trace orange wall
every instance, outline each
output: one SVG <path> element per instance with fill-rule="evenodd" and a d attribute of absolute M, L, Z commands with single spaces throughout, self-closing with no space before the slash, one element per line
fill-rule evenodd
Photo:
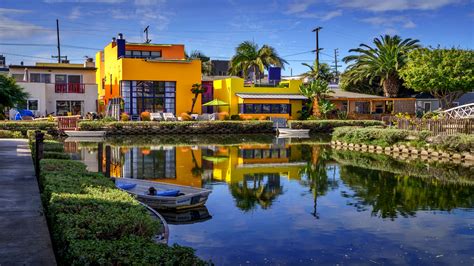
<path fill-rule="evenodd" d="M 185 52 L 184 45 L 179 44 L 167 45 L 149 45 L 143 44 L 137 45 L 131 44 L 127 44 L 126 46 L 126 50 L 130 50 L 151 51 L 161 51 L 162 53 L 162 59 L 185 59 Z"/>

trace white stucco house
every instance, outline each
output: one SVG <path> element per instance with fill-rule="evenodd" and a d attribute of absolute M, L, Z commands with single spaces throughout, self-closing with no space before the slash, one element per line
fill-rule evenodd
<path fill-rule="evenodd" d="M 32 111 L 36 117 L 46 116 L 49 114 L 60 116 L 69 115 L 81 115 L 83 116 L 89 112 L 95 112 L 97 109 L 98 90 L 95 78 L 96 69 L 93 61 L 89 59 L 83 64 L 57 63 L 37 63 L 34 65 L 9 65 L 9 73 L 25 91 L 29 93 L 27 104 L 22 108 Z"/>

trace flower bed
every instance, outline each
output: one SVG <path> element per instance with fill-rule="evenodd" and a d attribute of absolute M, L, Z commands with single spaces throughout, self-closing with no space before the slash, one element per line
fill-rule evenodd
<path fill-rule="evenodd" d="M 153 242 L 152 238 L 161 228 L 160 223 L 152 218 L 144 207 L 129 194 L 120 190 L 116 189 L 113 182 L 101 174 L 88 172 L 82 162 L 70 160 L 52 159 L 42 159 L 41 164 L 41 175 L 39 180 L 42 199 L 51 232 L 53 243 L 59 264 L 68 265 L 173 265 L 200 265 L 205 263 L 195 256 L 192 249 L 175 245 L 171 247 Z M 49 141 L 44 144 L 45 152 L 65 155 L 61 150 L 58 142 Z"/>
<path fill-rule="evenodd" d="M 190 121 L 168 122 L 128 122 L 118 121 L 114 122 L 92 121 L 84 121 L 79 123 L 80 130 L 89 131 L 106 131 L 108 135 L 127 135 L 132 134 L 136 135 L 153 134 L 242 134 L 265 133 L 273 133 L 273 123 L 270 121 Z"/>
<path fill-rule="evenodd" d="M 303 121 L 289 121 L 289 127 L 293 129 L 310 129 L 310 133 L 329 133 L 333 131 L 336 127 L 353 126 L 367 127 L 372 126 L 384 126 L 384 123 L 382 121 L 372 120 L 307 120 Z"/>
<path fill-rule="evenodd" d="M 0 131 L 0 138 L 24 138 L 24 137 L 21 131 L 2 130 L 0 130 Z"/>

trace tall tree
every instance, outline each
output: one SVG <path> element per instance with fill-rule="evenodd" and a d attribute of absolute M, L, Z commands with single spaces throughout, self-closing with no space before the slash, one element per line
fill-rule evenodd
<path fill-rule="evenodd" d="M 201 62 L 201 71 L 203 75 L 211 75 L 212 71 L 212 63 L 210 59 L 211 58 L 207 56 L 202 52 L 198 50 L 193 50 L 188 56 L 187 52 L 185 55 L 187 59 L 199 59 Z"/>
<path fill-rule="evenodd" d="M 256 83 L 257 76 L 257 72 L 263 73 L 264 69 L 267 69 L 271 66 L 275 66 L 284 68 L 284 64 L 287 64 L 287 61 L 280 57 L 277 52 L 274 48 L 268 45 L 264 45 L 260 47 L 254 42 L 249 41 L 245 41 L 237 46 L 235 54 L 231 59 L 230 64 L 230 74 L 237 75 L 242 74 L 245 79 L 248 75 L 249 70 L 253 70 L 253 75 L 254 83 Z"/>
<path fill-rule="evenodd" d="M 330 82 L 334 79 L 335 75 L 331 71 L 331 69 L 329 65 L 325 63 L 319 64 L 319 70 L 318 68 L 318 64 L 317 66 L 316 61 L 314 61 L 313 65 L 307 64 L 308 63 L 303 63 L 301 64 L 309 68 L 310 69 L 301 76 L 306 77 L 310 79 L 321 79 Z"/>
<path fill-rule="evenodd" d="M 14 78 L 3 75 L 0 75 L 0 111 L 3 111 L 4 108 L 11 108 L 15 107 L 19 105 L 25 104 L 28 97 L 28 93 L 24 91 L 22 87 L 16 84 L 16 82 Z"/>
<path fill-rule="evenodd" d="M 401 85 L 401 81 L 399 77 L 399 71 L 407 63 L 407 54 L 411 51 L 420 47 L 418 40 L 408 38 L 403 40 L 398 36 L 385 35 L 374 39 L 374 47 L 364 44 L 360 44 L 359 48 L 348 50 L 357 53 L 356 55 L 350 55 L 342 59 L 345 63 L 349 64 L 348 69 L 351 73 L 351 78 L 357 81 L 368 78 L 371 84 L 375 78 L 379 78 L 386 97 L 397 97 Z"/>
<path fill-rule="evenodd" d="M 470 91 L 474 88 L 474 50 L 446 49 L 440 49 L 426 48 L 413 51 L 408 55 L 409 61 L 401 71 L 400 74 L 404 81 L 404 85 L 419 92 L 428 92 L 440 100 L 442 108 L 448 108 L 452 107 L 454 101 L 463 94 Z"/>
<path fill-rule="evenodd" d="M 202 87 L 202 85 L 198 83 L 196 83 L 192 85 L 191 91 L 194 95 L 194 96 L 192 100 L 192 104 L 190 113 L 193 113 L 193 110 L 196 102 L 200 94 L 204 93 L 208 90 L 207 89 L 206 87 Z"/>
<path fill-rule="evenodd" d="M 308 97 L 308 104 L 307 106 L 308 110 L 312 110 L 314 115 L 318 117 L 321 115 L 319 106 L 322 102 L 322 100 L 326 98 L 331 93 L 335 93 L 328 87 L 328 82 L 319 79 L 315 79 L 309 83 L 300 85 L 300 91 L 304 96 Z"/>

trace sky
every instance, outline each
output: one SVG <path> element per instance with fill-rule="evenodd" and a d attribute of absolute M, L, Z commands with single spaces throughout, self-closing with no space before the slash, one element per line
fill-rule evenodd
<path fill-rule="evenodd" d="M 247 40 L 253 41 L 260 45 L 266 44 L 274 47 L 287 62 L 283 75 L 296 75 L 308 70 L 302 63 L 312 64 L 316 55 L 310 51 L 315 50 L 315 34 L 312 29 L 322 27 L 319 34 L 320 61 L 334 66 L 334 50 L 338 49 L 338 64 L 345 68 L 340 60 L 349 54 L 348 50 L 362 43 L 370 45 L 375 37 L 385 34 L 417 39 L 425 46 L 455 47 L 474 50 L 474 0 L 274 0 L 198 0 L 38 0 L 34 1 L 14 0 L 0 0 L 0 53 L 6 56 L 7 64 L 13 64 L 55 61 L 50 56 L 57 55 L 56 40 L 56 19 L 60 19 L 61 55 L 66 55 L 74 63 L 82 63 L 86 56 L 95 58 L 95 53 L 107 45 L 120 31 L 128 42 L 144 42 L 143 29 L 148 25 L 152 43 L 175 43 L 184 44 L 187 51 L 200 50 L 213 59 L 228 59 L 233 55 L 238 44 Z"/>

